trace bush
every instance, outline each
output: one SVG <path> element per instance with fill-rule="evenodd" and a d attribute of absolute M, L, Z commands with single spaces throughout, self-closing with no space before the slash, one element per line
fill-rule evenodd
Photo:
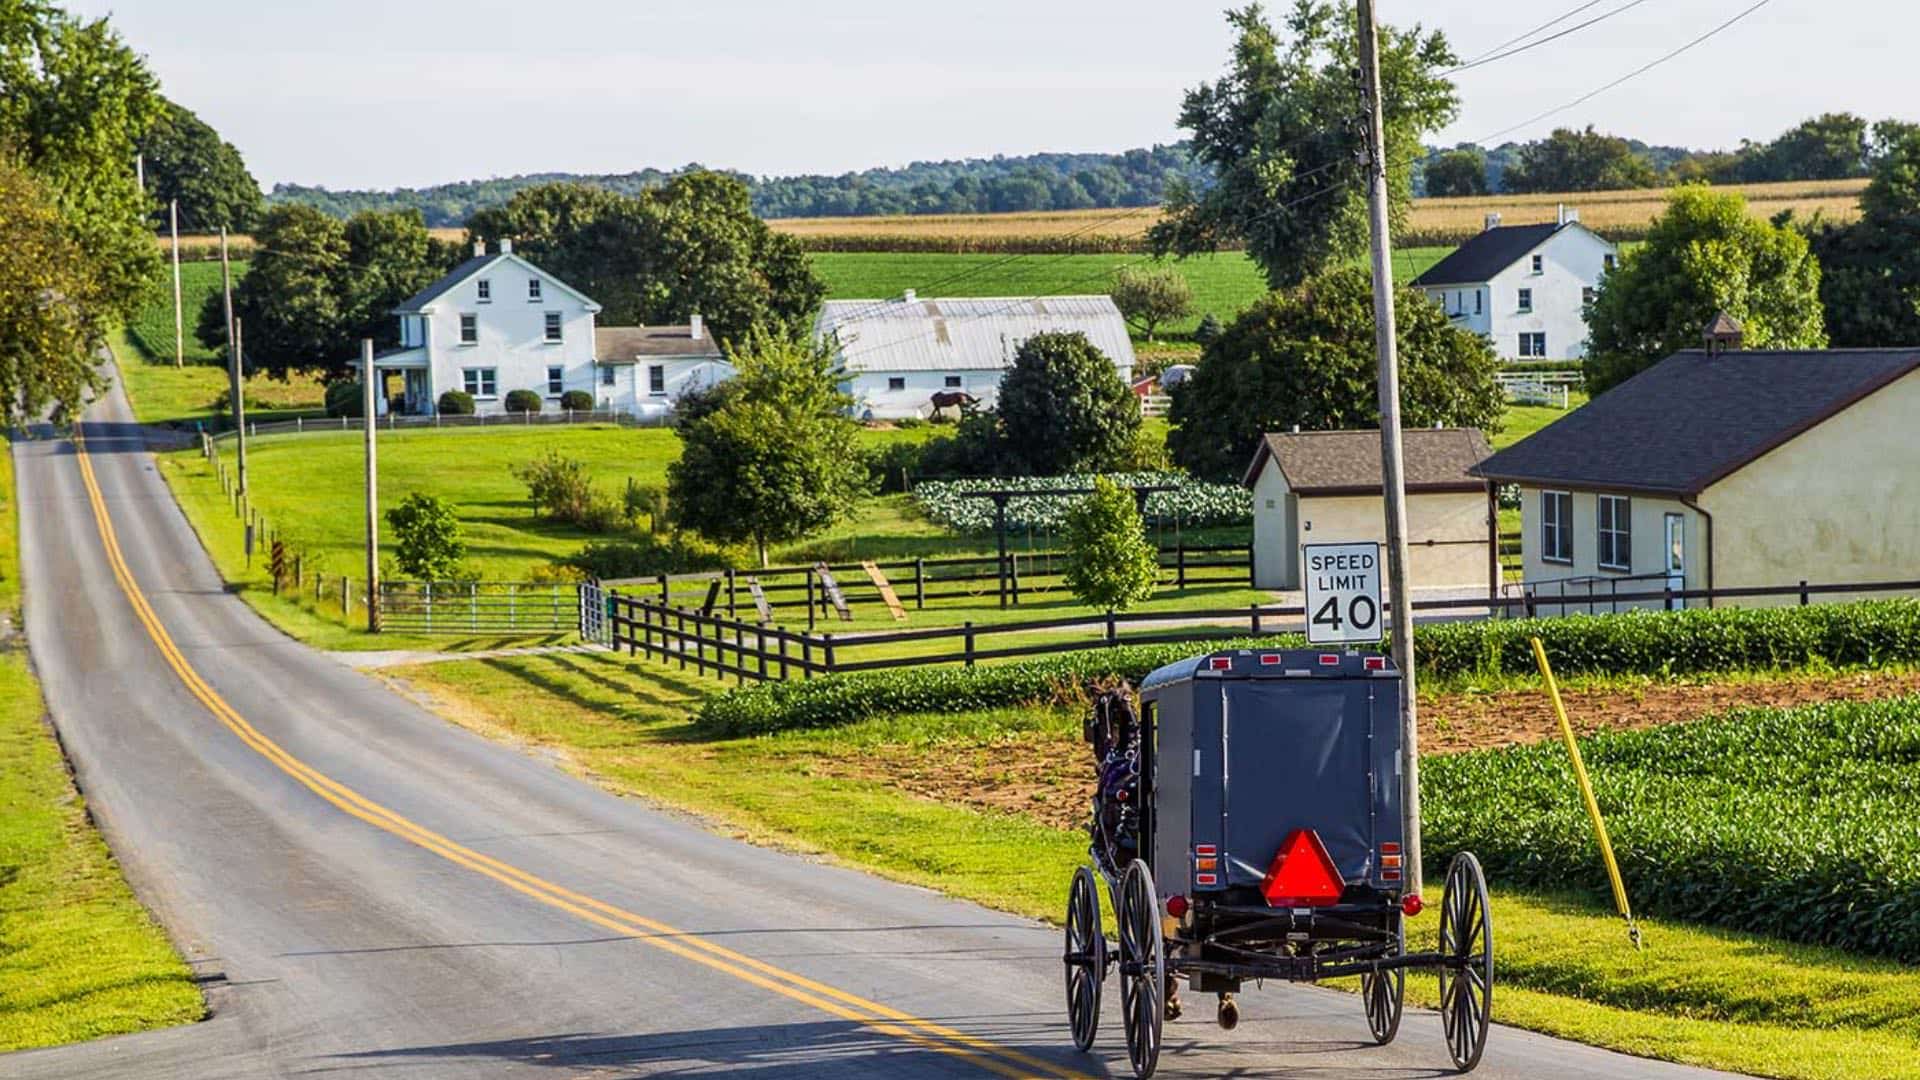
<path fill-rule="evenodd" d="M 441 394 L 437 403 L 438 412 L 445 415 L 473 415 L 477 411 L 473 396 L 463 391 L 450 389 Z"/>
<path fill-rule="evenodd" d="M 1004 440 L 1000 456 L 1023 464 L 1025 471 L 1038 474 L 1113 469 L 1125 456 L 1142 421 L 1138 402 L 1110 359 L 1079 332 L 1034 334 L 1017 346 L 1012 365 L 1003 376 L 995 408 Z"/>
<path fill-rule="evenodd" d="M 385 517 L 395 539 L 394 560 L 400 573 L 415 580 L 428 581 L 452 580 L 459 575 L 459 565 L 466 552 L 459 521 L 451 504 L 435 496 L 413 491 L 398 505 L 388 510 Z"/>
<path fill-rule="evenodd" d="M 746 564 L 746 552 L 715 545 L 691 533 L 683 532 L 664 537 L 647 536 L 637 540 L 593 541 L 563 561 L 562 565 L 601 580 L 614 580 L 672 574 L 725 570 Z"/>
<path fill-rule="evenodd" d="M 540 395 L 529 389 L 515 389 L 507 393 L 504 400 L 505 410 L 510 413 L 537 413 L 541 411 L 542 401 Z"/>
<path fill-rule="evenodd" d="M 608 532 L 618 527 L 622 520 L 622 508 L 595 489 L 583 463 L 549 450 L 543 457 L 514 469 L 513 475 L 527 485 L 530 500 L 541 514 L 551 520 L 568 523 L 589 532 Z"/>
<path fill-rule="evenodd" d="M 1158 558 L 1155 549 L 1145 541 L 1143 523 L 1132 494 L 1103 477 L 1096 477 L 1092 494 L 1082 498 L 1067 511 L 1063 530 L 1066 550 L 1064 583 L 1078 601 L 1095 608 L 1122 612 L 1153 596 L 1158 574 Z"/>
<path fill-rule="evenodd" d="M 592 394 L 587 391 L 575 389 L 566 391 L 560 396 L 559 403 L 560 408 L 568 411 L 591 412 L 595 404 Z"/>
<path fill-rule="evenodd" d="M 925 445 L 906 441 L 898 441 L 887 444 L 868 456 L 868 466 L 873 489 L 883 494 L 909 491 L 912 477 L 922 472 L 922 464 L 925 454 Z"/>
<path fill-rule="evenodd" d="M 357 381 L 337 382 L 327 385 L 324 394 L 326 416 L 359 418 L 364 415 L 364 396 L 362 383 Z M 230 398 L 230 392 L 223 393 L 223 398 Z"/>

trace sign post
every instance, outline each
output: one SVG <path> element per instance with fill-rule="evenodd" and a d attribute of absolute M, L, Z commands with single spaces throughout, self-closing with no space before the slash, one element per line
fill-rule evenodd
<path fill-rule="evenodd" d="M 1382 639 L 1382 569 L 1381 546 L 1378 542 L 1304 544 L 1303 555 L 1307 641 L 1314 645 L 1375 643 Z"/>

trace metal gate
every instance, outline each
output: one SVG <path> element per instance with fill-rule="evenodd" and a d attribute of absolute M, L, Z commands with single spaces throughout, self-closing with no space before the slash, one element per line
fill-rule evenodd
<path fill-rule="evenodd" d="M 583 641 L 601 644 L 611 644 L 610 593 L 596 581 L 589 581 L 578 585 L 579 635 Z"/>

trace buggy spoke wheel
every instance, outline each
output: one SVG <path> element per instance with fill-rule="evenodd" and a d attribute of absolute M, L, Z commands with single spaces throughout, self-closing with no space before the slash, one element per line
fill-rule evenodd
<path fill-rule="evenodd" d="M 1404 997 L 1404 969 L 1396 969 L 1361 975 L 1361 995 L 1370 1030 L 1377 1044 L 1386 1045 L 1395 1038 L 1402 1014 Z"/>
<path fill-rule="evenodd" d="M 1124 1026 L 1130 1062 L 1137 1077 L 1144 1080 L 1155 1071 L 1161 1044 L 1165 985 L 1164 944 L 1160 933 L 1158 904 L 1149 869 L 1143 861 L 1136 859 L 1130 864 L 1122 880 L 1117 911 L 1120 934 L 1120 968 Z"/>
<path fill-rule="evenodd" d="M 1107 963 L 1107 945 L 1101 922 L 1098 892 L 1092 872 L 1085 866 L 1080 866 L 1073 876 L 1068 903 L 1064 955 L 1066 997 L 1070 1026 L 1075 1046 L 1083 1052 L 1091 1048 L 1098 1030 L 1102 983 Z"/>
<path fill-rule="evenodd" d="M 1475 1068 L 1483 1052 L 1490 1021 L 1491 998 L 1494 979 L 1491 920 L 1484 876 L 1475 856 L 1463 851 L 1454 857 L 1446 878 L 1441 908 L 1440 947 L 1443 963 L 1440 969 L 1440 1011 L 1449 1052 L 1455 1066 L 1462 1072 Z"/>

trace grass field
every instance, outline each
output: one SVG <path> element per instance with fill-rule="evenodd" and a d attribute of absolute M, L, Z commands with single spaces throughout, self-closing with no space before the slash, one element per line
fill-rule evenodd
<path fill-rule="evenodd" d="M 106 846 L 87 819 L 84 802 L 74 788 L 58 746 L 44 721 L 44 706 L 21 639 L 7 635 L 17 622 L 20 599 L 11 457 L 0 447 L 0 632 L 0 1052 L 63 1043 L 193 1021 L 205 1009 L 192 974 L 126 886 Z"/>
<path fill-rule="evenodd" d="M 913 762 L 937 775 L 949 754 L 1009 754 L 1034 736 L 1070 741 L 1078 736 L 1077 711 L 1036 707 L 936 716 L 885 717 L 829 731 L 716 741 L 690 726 L 687 715 L 712 682 L 616 656 L 513 657 L 395 671 L 393 679 L 461 724 L 550 753 L 595 782 L 695 812 L 748 839 L 808 852 L 1029 916 L 1058 919 L 1068 873 L 1085 858 L 1085 837 L 1018 810 L 987 812 L 914 795 L 873 777 L 870 759 Z M 1635 953 L 1600 896 L 1495 890 L 1500 976 L 1495 1015 L 1502 1021 L 1637 1053 L 1780 1078 L 1920 1077 L 1920 970 L 1738 933 L 1646 920 L 1647 951 Z M 1031 796 L 1051 804 L 1084 799 L 1083 785 L 1067 783 Z M 1426 979 L 1409 980 L 1409 999 L 1431 1005 L 1436 995 Z M 1432 934 L 1434 919 L 1415 921 L 1415 934 Z"/>

